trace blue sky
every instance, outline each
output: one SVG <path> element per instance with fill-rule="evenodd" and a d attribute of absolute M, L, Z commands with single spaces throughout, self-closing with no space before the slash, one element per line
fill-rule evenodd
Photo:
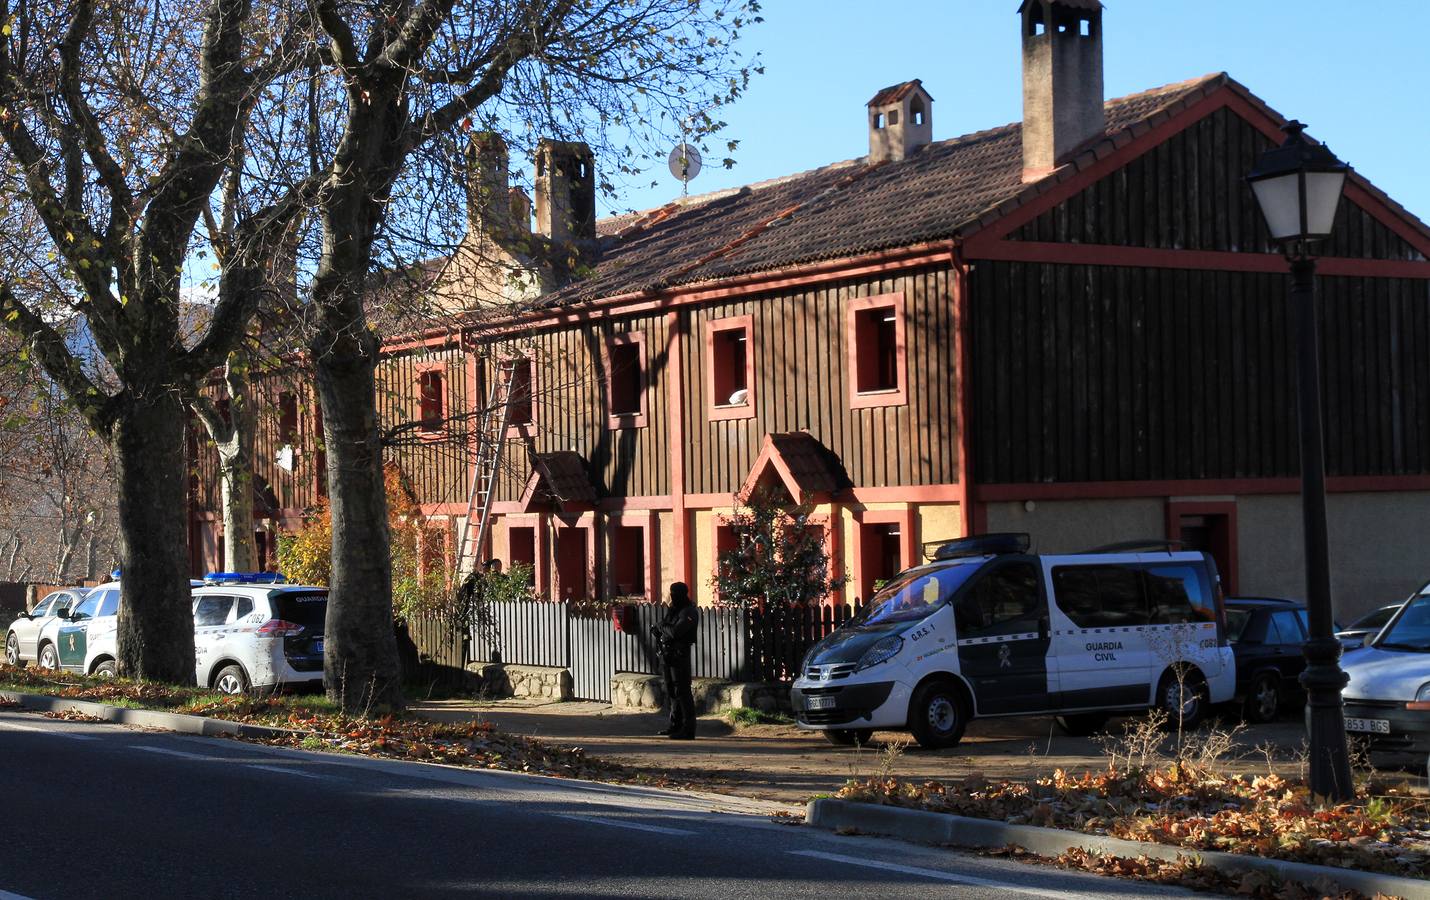
<path fill-rule="evenodd" d="M 1423 0 L 1297 0 L 1291 3 L 1266 0 L 1104 0 L 1106 95 L 1115 97 L 1217 71 L 1226 71 L 1282 114 L 1308 122 L 1310 133 L 1421 219 L 1430 220 L 1430 98 L 1429 4 Z M 918 77 L 935 99 L 932 122 L 936 141 L 1021 119 L 1021 64 L 1016 13 L 1019 0 L 894 0 L 880 3 L 845 0 L 766 0 L 763 24 L 749 30 L 745 48 L 760 50 L 767 68 L 737 105 L 726 111 L 727 136 L 741 140 L 731 172 L 709 165 L 689 186 L 692 194 L 745 184 L 863 155 L 868 150 L 863 105 L 881 87 Z M 610 207 L 648 209 L 680 195 L 680 185 L 663 170 L 652 174 L 660 186 L 628 190 Z"/>

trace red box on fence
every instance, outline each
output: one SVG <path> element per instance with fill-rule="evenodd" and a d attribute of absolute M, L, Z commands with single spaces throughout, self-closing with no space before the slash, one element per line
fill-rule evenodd
<path fill-rule="evenodd" d="M 639 628 L 636 605 L 630 604 L 623 604 L 612 607 L 612 619 L 615 630 L 625 633 L 634 634 L 638 632 Z"/>

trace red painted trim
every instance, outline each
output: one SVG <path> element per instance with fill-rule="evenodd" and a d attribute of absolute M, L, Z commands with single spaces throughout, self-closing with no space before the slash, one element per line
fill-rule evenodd
<path fill-rule="evenodd" d="M 383 354 L 394 354 L 417 349 L 443 349 L 457 346 L 462 342 L 463 333 L 447 328 L 425 332 L 417 336 L 404 336 L 383 343 L 381 350 Z"/>
<path fill-rule="evenodd" d="M 607 430 L 628 428 L 643 428 L 647 426 L 648 416 L 648 367 L 644 332 L 636 331 L 611 335 L 602 344 L 602 365 L 607 408 Z M 612 347 L 637 345 L 639 404 L 639 412 L 618 414 L 611 411 L 613 365 L 612 360 Z"/>
<path fill-rule="evenodd" d="M 1240 85 L 1228 84 L 1149 128 L 1144 126 L 1121 146 L 1099 158 L 1090 153 L 1070 164 L 1071 168 L 1064 180 L 1038 186 L 1028 199 L 1011 201 L 1014 205 L 1004 214 L 992 213 L 987 227 L 970 234 L 965 243 L 968 258 L 986 258 L 989 246 L 1128 163 L 1174 137 L 1207 116 L 1227 107 L 1277 143 L 1283 139 L 1281 123 L 1272 111 L 1242 92 Z M 1405 216 L 1382 200 L 1373 185 L 1353 171 L 1346 188 L 1346 196 L 1421 252 L 1430 257 L 1430 237 L 1422 223 L 1408 221 Z"/>
<path fill-rule="evenodd" d="M 848 499 L 860 504 L 896 502 L 923 503 L 946 503 L 961 502 L 964 496 L 964 487 L 958 484 L 884 487 L 863 487 L 850 489 L 841 495 L 841 499 Z"/>
<path fill-rule="evenodd" d="M 670 441 L 669 453 L 670 507 L 674 518 L 673 535 L 677 580 L 689 585 L 692 579 L 693 567 L 691 556 L 693 549 L 689 534 L 689 518 L 686 510 L 684 445 L 685 438 L 684 367 L 685 331 L 678 312 L 670 311 L 665 316 L 667 338 L 666 364 L 663 368 L 667 381 L 667 412 Z"/>
<path fill-rule="evenodd" d="M 419 505 L 420 512 L 425 517 L 429 518 L 437 516 L 466 516 L 466 503 L 448 502 L 446 503 L 427 503 Z"/>
<path fill-rule="evenodd" d="M 1285 258 L 1276 254 L 1182 250 L 1071 243 L 1020 241 L 1008 240 L 990 244 L 979 243 L 968 247 L 969 257 L 981 260 L 1014 261 L 1062 264 L 1196 270 L 1216 270 L 1284 274 L 1289 270 Z M 1324 275 L 1354 277 L 1386 277 L 1430 279 L 1430 262 L 1421 262 L 1331 257 L 1316 260 L 1318 273 Z"/>
<path fill-rule="evenodd" d="M 710 421 L 740 420 L 752 418 L 756 415 L 757 387 L 755 382 L 753 314 L 746 314 L 707 321 L 705 329 L 705 357 L 706 413 Z M 737 406 L 715 404 L 716 367 L 715 356 L 715 339 L 719 333 L 740 330 L 745 331 L 745 381 L 747 396 L 745 403 Z"/>
<path fill-rule="evenodd" d="M 507 532 L 508 569 L 511 563 L 510 556 L 511 540 L 510 531 L 511 527 L 525 527 L 534 529 L 533 563 L 535 583 L 533 587 L 537 596 L 549 596 L 550 584 L 548 569 L 550 558 L 546 514 L 534 514 L 512 513 L 503 515 L 501 520 Z"/>
<path fill-rule="evenodd" d="M 792 472 L 773 441 L 771 435 L 766 434 L 763 440 L 761 450 L 748 475 L 737 494 L 743 502 L 748 502 L 760 480 L 764 477 L 767 468 L 773 467 L 778 477 L 788 493 L 797 505 L 822 503 L 830 501 L 826 492 L 806 492 L 793 476 Z"/>
<path fill-rule="evenodd" d="M 1063 500 L 1216 495 L 1294 494 L 1300 492 L 1300 478 L 1263 478 L 1252 479 L 1074 482 L 979 485 L 975 487 L 975 498 L 982 502 L 1009 502 L 1025 500 Z M 1412 491 L 1430 491 L 1430 475 L 1408 476 L 1333 476 L 1327 478 L 1327 491 L 1337 493 Z"/>
<path fill-rule="evenodd" d="M 1235 501 L 1193 501 L 1169 499 L 1166 505 L 1166 537 L 1171 540 L 1181 540 L 1182 534 L 1180 518 L 1185 515 L 1214 515 L 1225 516 L 1227 525 L 1226 570 L 1221 572 L 1224 594 L 1231 595 L 1239 594 L 1239 544 L 1237 514 L 1237 505 Z"/>
<path fill-rule="evenodd" d="M 585 575 L 586 596 L 589 601 L 599 599 L 599 590 L 598 573 L 600 568 L 597 536 L 598 524 L 596 512 L 584 512 L 577 515 L 552 514 L 552 569 L 553 599 L 561 600 L 562 587 L 559 562 L 555 557 L 558 533 L 562 529 L 581 530 L 585 532 L 587 563 Z"/>
<path fill-rule="evenodd" d="M 590 323 L 609 317 L 670 310 L 731 297 L 741 297 L 946 263 L 950 261 L 954 241 L 938 240 L 813 263 L 779 267 L 759 273 L 663 289 L 627 293 L 569 307 L 532 312 L 495 325 L 486 322 L 471 327 L 484 339 L 529 332 L 533 329 Z"/>
<path fill-rule="evenodd" d="M 616 497 L 603 499 L 598 502 L 597 507 L 600 511 L 614 513 L 629 511 L 663 511 L 673 509 L 672 497 L 668 495 L 652 496 Z"/>
<path fill-rule="evenodd" d="M 738 503 L 733 493 L 704 493 L 700 494 L 684 494 L 684 508 L 689 509 L 698 509 L 703 510 L 721 508 L 734 508 Z"/>
<path fill-rule="evenodd" d="M 659 542 L 656 538 L 657 526 L 654 512 L 649 510 L 625 512 L 607 519 L 608 540 L 614 540 L 613 529 L 617 527 L 642 529 L 644 593 L 645 600 L 652 602 L 658 601 L 661 595 L 661 586 L 659 582 L 660 569 L 658 555 Z M 615 576 L 614 553 L 608 555 L 609 564 L 606 568 L 606 588 L 610 597 L 618 596 L 618 587 L 614 581 Z"/>
<path fill-rule="evenodd" d="M 863 527 L 867 525 L 897 524 L 900 528 L 900 568 L 909 568 L 916 564 L 915 548 L 920 546 L 916 532 L 917 517 L 915 507 L 908 506 L 898 510 L 858 510 L 854 512 L 854 526 L 851 531 L 851 573 L 850 584 L 854 596 L 867 600 L 872 591 L 865 591 L 865 553 Z"/>
<path fill-rule="evenodd" d="M 466 354 L 464 361 L 467 407 L 466 412 L 472 414 L 485 405 L 485 399 L 479 396 L 478 363 L 479 357 L 468 348 L 464 348 Z M 477 443 L 480 427 L 468 427 L 470 437 L 464 450 L 467 460 L 467 481 L 466 486 L 469 497 L 477 477 L 476 458 Z M 470 514 L 469 505 L 464 503 L 459 514 L 465 517 Z M 479 419 L 473 414 L 468 420 L 479 425 Z M 463 553 L 466 548 L 460 548 Z"/>
<path fill-rule="evenodd" d="M 906 358 L 906 334 L 905 296 L 902 291 L 867 297 L 851 298 L 846 305 L 846 364 L 848 399 L 850 409 L 905 406 L 908 398 L 908 384 Z M 858 390 L 858 373 L 860 366 L 860 348 L 858 318 L 861 313 L 879 309 L 893 309 L 895 318 L 896 374 L 897 388 L 890 390 L 862 392 Z"/>
<path fill-rule="evenodd" d="M 530 380 L 529 388 L 531 419 L 529 423 L 509 424 L 506 433 L 507 439 L 519 439 L 526 441 L 537 433 L 541 417 L 539 400 L 541 378 L 536 359 L 529 354 L 507 352 L 499 358 L 503 360 L 510 359 L 524 360 L 528 363 Z M 498 368 L 494 364 L 491 376 L 496 379 L 499 375 Z"/>
<path fill-rule="evenodd" d="M 972 483 L 972 449 L 970 415 L 972 406 L 971 387 L 968 374 L 971 370 L 969 330 L 971 326 L 969 314 L 968 266 L 960 254 L 955 258 L 953 270 L 953 311 L 955 318 L 955 366 L 956 418 L 958 457 L 958 475 L 959 499 L 964 537 L 975 534 L 975 502 L 971 501 L 969 488 Z"/>

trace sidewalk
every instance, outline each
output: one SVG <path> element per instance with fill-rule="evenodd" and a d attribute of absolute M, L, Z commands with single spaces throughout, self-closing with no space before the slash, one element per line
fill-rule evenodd
<path fill-rule="evenodd" d="M 736 728 L 720 717 L 702 717 L 696 742 L 672 741 L 654 734 L 667 723 L 660 714 L 617 712 L 604 703 L 521 700 L 481 701 L 416 701 L 411 710 L 441 721 L 483 720 L 506 732 L 540 738 L 555 744 L 581 747 L 606 760 L 663 771 L 673 778 L 703 781 L 711 789 L 788 803 L 802 803 L 814 795 L 834 792 L 851 777 L 879 774 L 891 742 L 910 741 L 904 753 L 891 764 L 891 774 L 910 779 L 948 779 L 976 773 L 992 778 L 1022 778 L 1051 773 L 1056 767 L 1077 771 L 1106 765 L 1099 747 L 1093 739 L 1069 737 L 1058 733 L 1051 718 L 986 719 L 972 722 L 961 745 L 948 751 L 921 751 L 906 733 L 879 733 L 872 748 L 833 747 L 820 735 L 789 725 L 765 725 Z M 1299 722 L 1281 722 L 1246 730 L 1239 743 L 1245 752 L 1267 741 L 1292 754 L 1302 744 L 1303 731 Z M 1267 766 L 1259 754 L 1231 767 L 1264 774 Z M 1294 773 L 1297 764 L 1288 757 L 1277 768 Z"/>

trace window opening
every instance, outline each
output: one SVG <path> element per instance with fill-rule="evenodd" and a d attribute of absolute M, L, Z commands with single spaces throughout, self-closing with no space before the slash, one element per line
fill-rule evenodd
<path fill-rule="evenodd" d="M 611 344 L 609 351 L 609 362 L 610 368 L 609 393 L 610 415 L 638 415 L 642 410 L 643 381 L 641 344 L 636 342 Z"/>
<path fill-rule="evenodd" d="M 644 528 L 618 525 L 611 528 L 611 573 L 612 585 L 617 596 L 645 595 L 647 591 L 645 580 L 645 533 Z"/>
<path fill-rule="evenodd" d="M 520 564 L 530 567 L 532 571 L 529 577 L 534 587 L 536 561 L 536 528 L 527 526 L 518 526 L 508 528 L 509 556 L 509 562 L 512 567 Z"/>
<path fill-rule="evenodd" d="M 512 372 L 509 397 L 511 408 L 509 423 L 513 425 L 531 425 L 534 420 L 533 380 L 532 362 L 529 358 L 515 360 Z"/>
<path fill-rule="evenodd" d="M 740 406 L 748 403 L 748 381 L 747 377 L 748 349 L 748 333 L 742 328 L 717 330 L 714 337 L 715 369 L 715 404 L 721 406 Z"/>
<path fill-rule="evenodd" d="M 899 114 L 898 110 L 890 110 L 887 115 L 888 126 L 894 126 L 898 125 L 899 119 Z"/>
<path fill-rule="evenodd" d="M 916 126 L 922 126 L 925 121 L 926 111 L 922 99 L 916 96 L 911 103 L 910 109 L 912 124 Z"/>
<path fill-rule="evenodd" d="M 440 371 L 425 371 L 419 377 L 420 409 L 420 421 L 422 430 L 428 432 L 440 431 L 443 427 L 444 411 L 443 376 Z"/>
<path fill-rule="evenodd" d="M 557 528 L 556 533 L 556 557 L 559 599 L 564 602 L 580 603 L 588 599 L 587 576 L 589 565 L 586 529 L 581 528 Z"/>
<path fill-rule="evenodd" d="M 891 304 L 860 310 L 855 313 L 854 341 L 855 345 L 855 383 L 858 394 L 900 390 L 898 330 L 898 309 Z"/>

